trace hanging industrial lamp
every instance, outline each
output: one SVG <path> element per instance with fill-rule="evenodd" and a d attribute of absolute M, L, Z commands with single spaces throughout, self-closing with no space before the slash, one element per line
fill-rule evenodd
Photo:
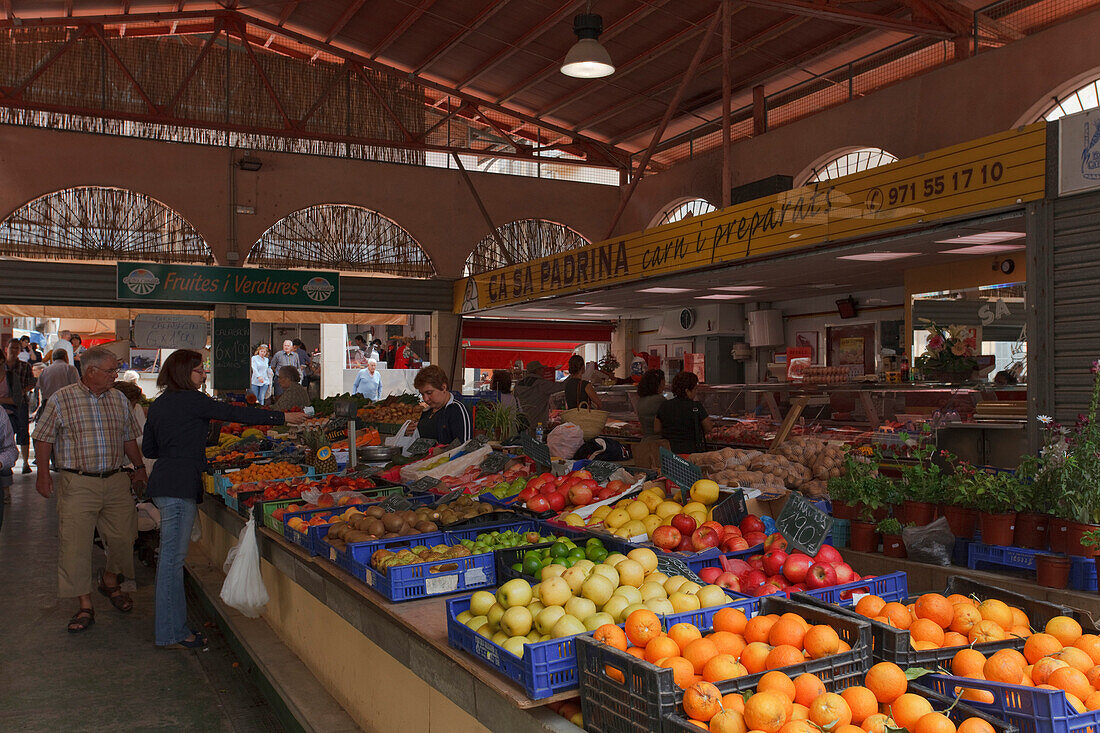
<path fill-rule="evenodd" d="M 615 70 L 607 51 L 597 40 L 603 29 L 602 17 L 598 14 L 585 13 L 577 15 L 574 19 L 573 31 L 579 39 L 568 52 L 560 69 L 563 74 L 577 78 L 599 78 L 611 75 Z"/>

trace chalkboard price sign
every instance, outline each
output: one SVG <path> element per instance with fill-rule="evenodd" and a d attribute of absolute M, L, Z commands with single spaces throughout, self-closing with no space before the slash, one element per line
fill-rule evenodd
<path fill-rule="evenodd" d="M 674 482 L 681 490 L 681 498 L 685 504 L 688 500 L 688 492 L 693 484 L 702 478 L 702 474 L 699 468 L 663 447 L 660 450 L 660 462 L 663 475 Z"/>
<path fill-rule="evenodd" d="M 437 444 L 436 440 L 428 438 L 418 438 L 408 446 L 406 453 L 408 456 L 414 458 L 423 456 L 427 454 L 431 448 Z"/>
<path fill-rule="evenodd" d="M 218 390 L 247 390 L 250 385 L 251 331 L 249 319 L 223 318 L 214 318 L 212 328 L 212 387 Z"/>
<path fill-rule="evenodd" d="M 430 491 L 441 483 L 437 478 L 426 476 L 415 481 L 408 485 L 409 491 L 413 493 L 424 493 Z"/>
<path fill-rule="evenodd" d="M 586 468 L 592 475 L 594 480 L 601 484 L 606 483 L 614 473 L 618 471 L 623 466 L 606 461 L 595 460 L 589 463 Z"/>
<path fill-rule="evenodd" d="M 662 554 L 658 554 L 658 570 L 667 576 L 671 577 L 676 575 L 680 575 L 685 577 L 691 581 L 701 585 L 706 585 L 683 561 L 677 558 Z"/>
<path fill-rule="evenodd" d="M 549 449 L 547 445 L 537 441 L 526 435 L 521 435 L 521 444 L 526 454 L 537 464 L 545 470 L 549 470 L 552 464 Z"/>
<path fill-rule="evenodd" d="M 396 511 L 403 511 L 411 509 L 414 505 L 402 495 L 393 495 L 388 497 L 377 505 L 385 512 Z"/>
<path fill-rule="evenodd" d="M 483 474 L 489 474 L 501 472 L 510 459 L 508 455 L 500 452 L 493 452 L 485 458 L 479 467 Z"/>
<path fill-rule="evenodd" d="M 832 517 L 816 507 L 798 492 L 791 492 L 776 524 L 778 532 L 788 541 L 789 546 L 812 556 L 817 554 L 830 530 L 833 522 Z"/>

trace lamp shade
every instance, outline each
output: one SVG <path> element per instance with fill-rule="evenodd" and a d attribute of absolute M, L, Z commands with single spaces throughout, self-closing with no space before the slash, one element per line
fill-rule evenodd
<path fill-rule="evenodd" d="M 595 38 L 581 38 L 572 47 L 567 54 L 560 70 L 565 75 L 577 78 L 601 78 L 613 74 L 615 70 L 607 51 Z"/>

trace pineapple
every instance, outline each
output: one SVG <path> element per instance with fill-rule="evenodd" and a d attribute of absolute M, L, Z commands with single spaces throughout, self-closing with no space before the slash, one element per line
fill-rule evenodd
<path fill-rule="evenodd" d="M 301 439 L 305 446 L 305 458 L 303 464 L 316 467 L 316 452 L 321 446 L 323 438 L 320 431 L 316 430 L 306 430 L 301 435 Z"/>
<path fill-rule="evenodd" d="M 307 447 L 307 463 L 315 468 L 318 473 L 335 473 L 338 469 L 336 460 L 321 430 L 310 430 L 303 433 L 303 439 Z"/>
<path fill-rule="evenodd" d="M 330 446 L 324 445 L 315 452 L 315 459 L 314 466 L 319 474 L 326 474 L 338 472 L 338 465 L 335 457 L 333 454 Z M 324 455 L 324 458 L 319 457 Z"/>

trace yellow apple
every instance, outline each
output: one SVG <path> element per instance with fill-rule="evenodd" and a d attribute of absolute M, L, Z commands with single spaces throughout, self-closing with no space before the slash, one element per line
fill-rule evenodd
<path fill-rule="evenodd" d="M 597 613 L 597 604 L 587 597 L 575 596 L 566 603 L 565 607 L 566 613 L 580 620 Z"/>
<path fill-rule="evenodd" d="M 636 561 L 631 559 L 626 559 L 619 563 L 616 567 L 620 577 L 620 583 L 623 585 L 632 586 L 636 588 L 642 584 L 646 572 L 642 565 Z"/>
<path fill-rule="evenodd" d="M 667 599 L 662 597 L 660 598 L 651 598 L 645 602 L 645 606 L 658 615 L 667 615 L 677 612 L 672 603 Z"/>
<path fill-rule="evenodd" d="M 643 501 L 636 501 L 625 509 L 632 520 L 640 520 L 649 515 L 650 513 L 650 507 Z"/>
<path fill-rule="evenodd" d="M 540 601 L 544 607 L 559 606 L 564 606 L 573 593 L 571 588 L 567 581 L 561 577 L 552 577 L 542 582 L 539 587 Z"/>
<path fill-rule="evenodd" d="M 550 578 L 559 577 L 564 573 L 567 568 L 563 565 L 554 563 L 542 568 L 540 575 L 540 580 L 544 582 Z"/>
<path fill-rule="evenodd" d="M 679 590 L 680 586 L 689 581 L 683 576 L 676 575 L 669 578 L 664 583 L 664 587 L 667 593 L 671 594 Z"/>
<path fill-rule="evenodd" d="M 642 595 L 637 587 L 626 585 L 622 585 L 615 589 L 614 594 L 628 599 L 630 604 L 642 603 Z"/>
<path fill-rule="evenodd" d="M 620 616 L 622 611 L 631 604 L 630 600 L 623 596 L 613 594 L 612 596 L 602 608 L 603 612 L 609 614 L 617 622 L 621 620 Z"/>
<path fill-rule="evenodd" d="M 590 522 L 602 522 L 608 514 L 612 511 L 612 507 L 608 505 L 602 505 L 595 509 L 590 516 Z"/>
<path fill-rule="evenodd" d="M 654 598 L 667 598 L 667 594 L 663 586 L 656 582 L 650 581 L 646 581 L 638 588 L 644 601 Z"/>
<path fill-rule="evenodd" d="M 730 599 L 729 597 L 720 586 L 710 584 L 699 589 L 695 596 L 699 601 L 701 607 L 705 608 L 718 606 L 726 604 Z"/>
<path fill-rule="evenodd" d="M 658 559 L 656 553 L 652 550 L 648 548 L 640 548 L 632 549 L 627 555 L 628 559 L 633 560 L 641 565 L 647 574 L 653 572 L 657 569 Z"/>
<path fill-rule="evenodd" d="M 564 517 L 562 521 L 569 526 L 581 527 L 585 526 L 584 520 L 579 515 L 574 512 L 571 512 Z"/>
<path fill-rule="evenodd" d="M 583 633 L 587 630 L 584 625 L 580 620 L 569 614 L 565 614 L 554 625 L 550 633 L 551 638 L 561 638 Z"/>
<path fill-rule="evenodd" d="M 626 510 L 621 508 L 616 508 L 607 514 L 604 520 L 604 524 L 613 530 L 621 527 L 632 519 Z"/>
<path fill-rule="evenodd" d="M 608 578 L 601 574 L 593 573 L 584 583 L 581 588 L 581 592 L 584 598 L 594 605 L 597 608 L 603 608 L 612 598 L 614 591 L 614 586 Z M 588 614 L 579 614 L 573 613 L 580 618 L 587 618 Z"/>
<path fill-rule="evenodd" d="M 628 537 L 634 537 L 648 534 L 647 533 L 646 525 L 641 521 L 637 519 L 633 519 L 619 529 L 627 530 Z"/>
<path fill-rule="evenodd" d="M 668 579 L 666 575 L 660 571 L 654 571 L 647 574 L 643 581 L 650 582 L 650 581 L 655 582 L 663 586 Z"/>
<path fill-rule="evenodd" d="M 655 492 L 649 490 L 645 490 L 639 494 L 638 501 L 646 506 L 649 512 L 653 512 L 663 501 L 663 497 Z"/>
<path fill-rule="evenodd" d="M 695 482 L 690 489 L 690 495 L 693 502 L 697 502 L 709 506 L 717 502 L 720 493 L 718 484 L 712 480 L 706 479 L 702 479 Z"/>
<path fill-rule="evenodd" d="M 565 609 L 561 606 L 546 606 L 538 615 L 535 619 L 535 625 L 540 634 L 546 635 L 550 633 L 554 626 L 561 617 L 565 615 Z"/>
<path fill-rule="evenodd" d="M 626 555 L 617 552 L 609 554 L 604 560 L 603 563 L 614 567 L 620 562 L 626 559 Z"/>
<path fill-rule="evenodd" d="M 702 503 L 698 501 L 692 501 L 684 505 L 683 509 L 683 513 L 702 512 L 705 514 L 707 507 Z"/>
<path fill-rule="evenodd" d="M 528 608 L 520 606 L 516 606 L 507 609 L 501 619 L 500 624 L 501 631 L 511 637 L 525 637 L 531 630 L 533 622 L 532 613 Z"/>
<path fill-rule="evenodd" d="M 669 518 L 680 513 L 682 509 L 681 505 L 675 502 L 666 500 L 661 502 L 653 511 L 656 514 L 662 518 Z"/>
<path fill-rule="evenodd" d="M 487 591 L 482 590 L 476 592 L 471 596 L 470 603 L 470 612 L 472 616 L 483 616 L 487 615 L 488 611 L 496 601 L 495 595 Z"/>
<path fill-rule="evenodd" d="M 523 649 L 529 640 L 526 635 L 511 637 L 502 644 L 503 648 L 518 657 L 523 657 Z"/>
<path fill-rule="evenodd" d="M 677 613 L 698 610 L 700 607 L 700 602 L 697 596 L 681 592 L 675 592 L 669 596 L 669 601 Z"/>
<path fill-rule="evenodd" d="M 583 620 L 584 625 L 588 631 L 594 631 L 604 624 L 612 624 L 616 623 L 616 619 L 610 614 L 606 612 L 598 612 Z"/>
<path fill-rule="evenodd" d="M 619 574 L 615 567 L 602 563 L 593 569 L 592 575 L 600 575 L 604 577 L 610 582 L 612 591 L 620 585 L 620 581 Z"/>

